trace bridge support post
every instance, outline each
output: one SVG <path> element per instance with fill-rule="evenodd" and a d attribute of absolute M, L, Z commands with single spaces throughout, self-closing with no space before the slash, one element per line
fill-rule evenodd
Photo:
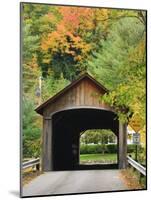
<path fill-rule="evenodd" d="M 125 169 L 127 166 L 127 125 L 120 122 L 119 123 L 119 168 L 121 169 Z"/>
<path fill-rule="evenodd" d="M 52 153 L 52 119 L 50 118 L 44 118 L 43 121 L 43 135 L 42 142 L 43 140 L 42 149 L 42 171 L 49 171 L 53 170 L 53 165 L 52 160 L 53 162 Z"/>

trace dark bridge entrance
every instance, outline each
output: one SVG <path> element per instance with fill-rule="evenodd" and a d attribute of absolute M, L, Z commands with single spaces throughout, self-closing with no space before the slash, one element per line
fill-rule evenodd
<path fill-rule="evenodd" d="M 102 86 L 97 81 L 87 74 L 86 74 L 68 86 L 63 90 L 53 97 L 51 98 L 36 109 L 39 114 L 43 115 L 43 136 L 42 165 L 43 171 L 58 170 L 66 170 L 89 169 L 95 169 L 116 167 L 119 168 L 126 168 L 126 125 L 118 122 L 117 116 L 113 109 L 103 103 L 99 98 L 106 93 L 107 89 Z M 118 164 L 113 166 L 105 166 L 99 165 L 87 166 L 83 166 L 79 164 L 79 149 L 80 133 L 89 129 L 110 129 L 116 134 L 118 141 Z"/>
<path fill-rule="evenodd" d="M 112 166 L 106 165 L 97 165 L 85 166 L 79 165 L 79 157 L 80 133 L 89 129 L 110 129 L 118 136 L 119 127 L 119 123 L 117 119 L 116 114 L 110 111 L 96 109 L 90 108 L 79 108 L 75 109 L 71 109 L 63 111 L 61 111 L 53 115 L 52 120 L 52 127 L 53 133 L 52 138 L 53 144 L 52 148 L 53 156 L 53 169 L 56 170 L 64 170 L 79 169 L 83 169 L 106 168 L 110 168 L 114 166 L 110 165 Z M 113 167 L 119 167 L 117 166 L 113 165 L 115 166 Z"/>

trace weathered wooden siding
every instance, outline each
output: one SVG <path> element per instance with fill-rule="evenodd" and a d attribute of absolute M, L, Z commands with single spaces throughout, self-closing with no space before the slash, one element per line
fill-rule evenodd
<path fill-rule="evenodd" d="M 42 170 L 44 171 L 48 171 L 52 170 L 52 120 L 49 119 L 49 120 L 44 119 L 43 122 L 43 137 L 42 152 Z"/>
<path fill-rule="evenodd" d="M 69 108 L 67 109 L 69 109 L 73 107 L 87 106 L 103 108 L 103 109 L 107 109 L 111 110 L 111 108 L 101 102 L 101 98 L 100 98 L 105 92 L 98 87 L 91 81 L 87 79 L 84 79 L 81 81 L 71 89 L 67 91 L 61 96 L 49 105 L 49 103 L 44 109 L 44 116 L 48 116 L 52 113 L 61 110 Z"/>
<path fill-rule="evenodd" d="M 97 127 L 104 128 L 109 128 L 114 130 L 118 136 L 118 145 L 119 157 L 118 155 L 119 163 L 119 168 L 126 168 L 127 164 L 126 154 L 127 152 L 127 140 L 126 125 L 120 123 L 116 120 L 113 120 L 113 109 L 107 105 L 101 102 L 101 98 L 108 90 L 94 79 L 87 74 L 75 81 L 47 101 L 40 105 L 36 110 L 39 114 L 43 115 L 43 136 L 42 146 L 43 144 L 42 153 L 42 171 L 49 171 L 53 170 L 61 165 L 63 169 L 72 169 L 79 164 L 79 154 L 74 154 L 73 151 L 79 151 L 79 134 L 82 129 L 82 126 L 85 126 L 83 130 L 85 129 Z M 81 112 L 82 117 L 77 121 L 77 116 L 71 115 L 69 119 L 66 115 L 62 115 L 61 119 L 56 115 L 61 115 L 62 113 L 53 114 L 58 111 L 66 110 L 74 108 L 96 108 L 96 118 L 92 117 L 93 112 L 89 112 L 89 121 L 83 121 L 81 125 L 81 123 L 83 116 Z M 99 111 L 99 116 L 98 113 L 99 108 L 105 111 Z M 80 111 L 71 111 L 67 111 L 74 113 Z M 60 122 L 56 125 L 58 119 Z M 90 123 L 90 127 L 86 125 Z M 107 114 L 107 116 L 104 121 L 104 119 Z M 88 117 L 83 117 L 86 119 Z M 61 150 L 62 144 L 63 146 Z M 110 111 L 112 112 L 105 112 Z"/>
<path fill-rule="evenodd" d="M 119 137 L 118 135 L 119 141 L 118 140 L 119 146 L 119 151 L 118 149 L 119 153 L 119 168 L 121 169 L 125 169 L 127 166 L 127 124 L 122 124 L 120 121 L 119 126 Z"/>

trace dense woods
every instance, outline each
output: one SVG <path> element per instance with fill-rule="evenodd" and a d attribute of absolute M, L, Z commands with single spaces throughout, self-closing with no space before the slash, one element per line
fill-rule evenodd
<path fill-rule="evenodd" d="M 123 10 L 99 8 L 74 7 L 60 6 L 54 6 L 35 4 L 25 4 L 24 2 L 21 13 L 22 19 L 22 76 L 23 82 L 22 86 L 23 96 L 23 152 L 25 157 L 38 157 L 40 152 L 41 120 L 34 110 L 39 104 L 55 94 L 86 71 L 90 74 L 111 91 L 103 97 L 103 101 L 116 108 L 120 120 L 127 122 L 130 116 L 139 115 L 143 124 L 145 124 L 146 92 L 146 16 L 144 11 L 134 10 Z"/>

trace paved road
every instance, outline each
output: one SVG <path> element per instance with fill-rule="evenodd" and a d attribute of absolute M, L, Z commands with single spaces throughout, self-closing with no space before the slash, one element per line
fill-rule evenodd
<path fill-rule="evenodd" d="M 105 191 L 126 190 L 128 190 L 127 186 L 126 186 L 121 178 L 120 174 L 120 170 L 87 170 L 85 171 L 70 171 L 48 172 L 41 175 L 28 184 L 23 187 L 23 196 L 27 196 L 46 195 L 60 194 L 79 193 L 96 192 Z"/>

